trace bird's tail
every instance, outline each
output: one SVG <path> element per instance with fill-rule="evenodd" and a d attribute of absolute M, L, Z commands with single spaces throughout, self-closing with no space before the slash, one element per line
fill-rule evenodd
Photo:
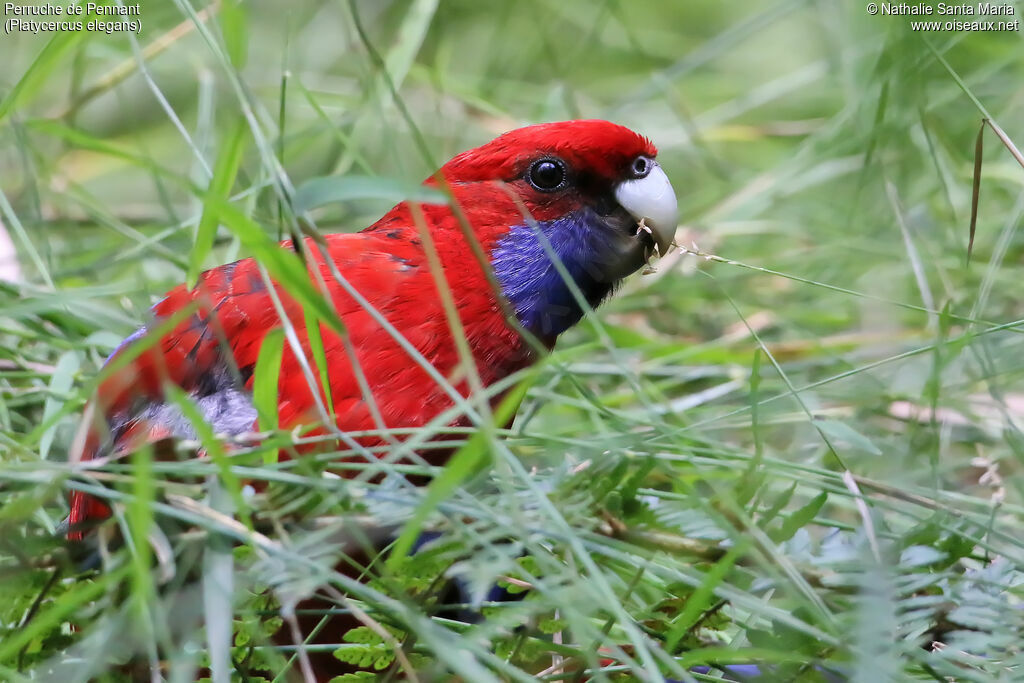
<path fill-rule="evenodd" d="M 66 521 L 67 537 L 69 541 L 81 541 L 84 535 L 85 527 L 87 523 L 109 517 L 111 513 L 109 506 L 99 499 L 82 491 L 72 490 L 69 501 L 70 513 Z M 97 457 L 101 441 L 92 422 L 95 411 L 95 404 L 91 403 L 86 410 L 80 430 L 80 437 L 72 447 L 69 460 L 72 464 L 92 460 Z"/>

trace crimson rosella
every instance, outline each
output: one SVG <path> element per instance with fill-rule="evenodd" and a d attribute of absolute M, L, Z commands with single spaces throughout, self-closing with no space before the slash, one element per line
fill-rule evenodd
<path fill-rule="evenodd" d="M 642 267 L 655 249 L 663 254 L 674 236 L 678 205 L 670 182 L 656 160 L 656 147 L 646 138 L 622 126 L 599 120 L 577 120 L 519 128 L 453 158 L 424 184 L 451 192 L 448 204 L 400 203 L 374 224 L 358 233 L 328 235 L 323 251 L 307 237 L 309 274 L 326 291 L 350 341 L 349 350 L 341 335 L 321 325 L 333 417 L 340 432 L 421 427 L 456 405 L 458 396 L 470 397 L 471 389 L 423 238 L 429 236 L 448 284 L 481 386 L 486 387 L 533 363 L 543 347 L 551 348 L 559 335 L 582 318 L 579 293 L 592 308 L 608 296 L 622 279 Z M 256 430 L 257 412 L 252 401 L 253 375 L 262 342 L 269 331 L 283 326 L 277 298 L 307 359 L 313 359 L 302 306 L 280 286 L 270 291 L 255 259 L 244 259 L 204 272 L 195 287 L 178 286 L 152 308 L 153 321 L 123 341 L 107 364 L 136 346 L 133 360 L 110 367 L 93 404 L 94 424 L 81 459 L 122 455 L 160 438 L 196 438 L 196 431 L 175 402 L 165 397 L 168 383 L 184 389 L 216 434 L 236 435 Z M 315 396 L 292 345 L 285 344 L 278 381 L 278 424 L 282 428 L 321 423 L 322 396 Z M 82 522 L 109 516 L 109 508 L 97 498 L 76 491 L 71 497 L 70 538 L 81 538 Z M 436 370 L 435 374 L 411 358 L 409 344 Z M 367 447 L 387 443 L 378 437 L 359 439 Z M 482 252 L 494 277 L 477 257 Z M 470 425 L 464 414 L 453 424 Z M 448 387 L 430 375 L 447 377 Z"/>

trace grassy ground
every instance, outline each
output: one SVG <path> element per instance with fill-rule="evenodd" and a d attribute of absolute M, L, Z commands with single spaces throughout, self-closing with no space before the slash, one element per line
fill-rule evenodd
<path fill-rule="evenodd" d="M 368 625 L 325 649 L 399 679 L 410 666 L 426 681 L 454 673 L 466 680 L 581 680 L 581 666 L 592 680 L 720 679 L 726 664 L 757 663 L 769 680 L 823 681 L 830 670 L 853 680 L 1024 680 L 1024 476 L 1024 378 L 1020 273 L 1023 169 L 990 129 L 985 133 L 974 256 L 967 261 L 977 134 L 983 117 L 990 116 L 1011 140 L 1024 140 L 1024 71 L 1019 32 L 910 31 L 909 17 L 869 16 L 862 4 L 835 1 L 742 3 L 588 0 L 222 3 L 142 2 L 140 34 L 10 34 L 0 45 L 0 218 L 16 249 L 0 294 L 0 679 L 117 680 L 128 661 L 174 680 L 191 680 L 198 665 L 222 680 L 262 668 L 297 677 L 302 657 L 269 641 L 277 611 L 326 581 L 341 611 L 356 611 Z M 315 467 L 265 464 L 260 450 L 233 465 L 236 477 L 278 482 L 249 504 L 264 528 L 225 516 L 232 478 L 203 480 L 229 461 L 155 465 L 146 457 L 74 476 L 64 461 L 101 362 L 163 292 L 201 269 L 251 254 L 256 223 L 273 239 L 289 234 L 301 209 L 324 231 L 360 230 L 449 156 L 519 124 L 578 117 L 610 118 L 651 136 L 678 193 L 683 218 L 678 249 L 565 338 L 534 378 L 511 433 L 476 437 L 430 495 L 402 487 L 397 466 L 382 485 L 352 485 L 321 477 Z M 68 489 L 104 483 L 120 492 L 127 546 L 103 556 L 104 572 L 76 569 L 56 534 Z M 374 527 L 434 530 L 441 539 L 411 558 L 394 557 L 369 584 L 357 585 L 328 571 L 369 519 Z M 441 573 L 462 579 L 473 603 L 494 583 L 530 589 L 522 602 L 482 606 L 489 619 L 471 627 L 431 613 L 432 589 Z M 208 189 L 241 211 L 232 218 L 212 210 Z M 192 478 L 167 488 L 169 474 Z"/>

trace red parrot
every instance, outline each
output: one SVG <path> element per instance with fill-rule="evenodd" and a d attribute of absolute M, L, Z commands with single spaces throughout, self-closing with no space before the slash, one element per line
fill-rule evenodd
<path fill-rule="evenodd" d="M 315 283 L 320 275 L 354 350 L 355 366 L 341 336 L 321 326 L 334 419 L 341 432 L 422 427 L 457 403 L 334 275 L 332 267 L 464 397 L 472 395 L 422 236 L 429 233 L 450 290 L 481 384 L 486 387 L 535 362 L 537 353 L 505 311 L 547 348 L 584 313 L 549 254 L 554 253 L 589 305 L 595 307 L 627 276 L 643 266 L 655 248 L 663 255 L 676 229 L 677 201 L 650 140 L 622 126 L 599 120 L 579 120 L 522 127 L 454 157 L 423 184 L 438 188 L 440 175 L 451 194 L 450 204 L 399 204 L 361 233 L 327 235 L 324 250 L 307 237 L 308 268 Z M 256 430 L 257 413 L 252 400 L 253 373 L 264 337 L 283 323 L 255 260 L 245 259 L 203 272 L 195 288 L 176 287 L 152 308 L 153 320 L 126 339 L 107 360 L 109 365 L 137 343 L 150 347 L 108 374 L 92 403 L 96 418 L 81 459 L 124 455 L 145 443 L 169 437 L 196 439 L 196 431 L 175 403 L 164 398 L 168 382 L 185 390 L 216 434 L 235 435 Z M 321 423 L 317 402 L 291 346 L 285 343 L 278 384 L 278 425 L 283 428 Z M 72 492 L 69 539 L 81 539 L 83 522 L 109 516 L 109 508 L 94 496 Z M 282 287 L 273 289 L 292 325 L 305 358 L 313 359 L 302 307 Z M 493 273 L 496 291 L 461 226 L 468 224 Z M 356 365 L 376 404 L 379 418 L 365 399 Z M 383 438 L 361 439 L 366 447 L 384 444 Z M 169 331 L 167 320 L 182 317 Z M 464 416 L 454 424 L 471 424 Z"/>

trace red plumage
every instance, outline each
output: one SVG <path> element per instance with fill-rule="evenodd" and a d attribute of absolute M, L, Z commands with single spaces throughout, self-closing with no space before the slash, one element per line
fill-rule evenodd
<path fill-rule="evenodd" d="M 534 362 L 536 354 L 508 321 L 499 299 L 450 205 L 401 203 L 363 232 L 326 236 L 326 255 L 347 281 L 417 349 L 465 397 L 470 391 L 419 230 L 427 229 L 437 251 L 483 386 L 489 385 Z M 176 287 L 152 309 L 155 320 L 150 329 L 178 314 L 181 320 L 157 340 L 132 338 L 112 355 L 112 362 L 137 343 L 151 347 L 109 374 L 100 386 L 94 405 L 110 432 L 94 428 L 81 458 L 125 454 L 144 442 L 175 435 L 174 423 L 155 407 L 163 404 L 164 383 L 171 382 L 197 398 L 249 392 L 261 344 L 267 332 L 282 325 L 254 259 L 246 259 L 204 272 L 195 288 Z M 574 121 L 519 129 L 453 158 L 440 170 L 484 254 L 490 254 L 515 224 L 559 219 L 609 194 L 634 158 L 656 156 L 651 142 L 623 127 L 601 121 Z M 335 419 L 342 432 L 420 427 L 454 405 L 454 401 L 375 319 L 337 281 L 317 244 L 307 239 L 310 270 L 317 268 L 343 324 L 384 424 L 376 424 L 340 335 L 321 325 Z M 286 342 L 278 387 L 278 421 L 283 428 L 320 422 L 315 401 L 295 354 Z M 524 176 L 538 158 L 561 158 L 572 174 L 568 191 L 539 192 Z M 315 368 L 301 306 L 282 288 L 274 288 L 293 326 L 310 365 Z M 103 502 L 76 491 L 71 499 L 71 529 L 90 519 L 110 514 Z M 222 418 L 227 421 L 248 418 L 245 410 Z M 380 445 L 380 439 L 362 439 L 366 446 Z M 550 346 L 555 337 L 538 336 Z"/>

